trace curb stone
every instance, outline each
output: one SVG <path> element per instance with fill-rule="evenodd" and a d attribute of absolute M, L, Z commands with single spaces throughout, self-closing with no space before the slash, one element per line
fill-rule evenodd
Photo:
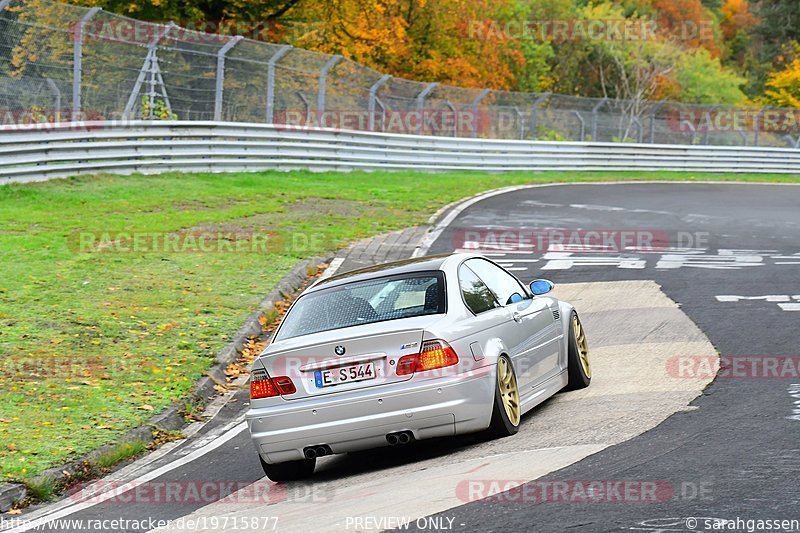
<path fill-rule="evenodd" d="M 139 441 L 143 441 L 148 444 L 154 440 L 153 430 L 179 431 L 188 425 L 181 413 L 187 402 L 198 405 L 205 405 L 216 393 L 214 387 L 217 382 L 225 382 L 227 365 L 238 358 L 242 348 L 249 338 L 258 336 L 263 332 L 259 319 L 262 315 L 275 309 L 274 304 L 295 294 L 309 278 L 309 270 L 328 262 L 331 258 L 315 257 L 300 262 L 288 272 L 262 300 L 224 347 L 216 355 L 213 366 L 198 380 L 190 393 L 182 400 L 149 419 L 141 426 L 131 429 L 120 435 L 116 442 L 102 446 L 67 464 L 45 470 L 33 478 L 34 482 L 49 479 L 63 486 L 68 484 L 74 479 L 79 479 L 87 463 L 91 463 L 104 453 L 123 443 Z M 27 494 L 26 485 L 19 483 L 0 483 L 0 513 L 4 513 L 11 509 L 15 503 L 25 498 Z"/>

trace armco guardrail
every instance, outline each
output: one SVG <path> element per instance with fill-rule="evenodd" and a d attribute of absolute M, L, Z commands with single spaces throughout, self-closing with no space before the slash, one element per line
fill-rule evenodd
<path fill-rule="evenodd" d="M 135 121 L 123 124 L 101 123 L 46 124 L 0 129 L 0 183 L 36 181 L 65 176 L 103 172 L 123 174 L 174 171 L 207 172 L 308 169 L 313 170 L 415 170 L 434 171 L 467 170 L 499 172 L 508 171 L 581 170 L 589 171 L 660 170 L 684 171 L 800 173 L 800 150 L 778 148 L 659 145 L 646 144 L 519 141 L 423 136 L 317 129 L 301 129 L 244 123 Z"/>

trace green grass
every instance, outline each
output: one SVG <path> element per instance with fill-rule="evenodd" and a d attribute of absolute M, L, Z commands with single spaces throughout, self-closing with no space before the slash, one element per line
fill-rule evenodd
<path fill-rule="evenodd" d="M 331 252 L 357 239 L 421 223 L 441 205 L 486 189 L 524 183 L 619 180 L 734 180 L 792 182 L 798 177 L 761 175 L 710 175 L 663 173 L 522 173 L 495 175 L 476 173 L 264 173 L 248 174 L 206 174 L 115 177 L 106 175 L 0 187 L 0 408 L 0 479 L 25 479 L 116 439 L 122 431 L 137 425 L 166 406 L 181 399 L 261 298 L 299 259 Z M 79 232 L 140 232 L 165 234 L 188 230 L 251 232 L 273 236 L 267 253 L 136 253 L 117 251 L 84 254 L 75 248 Z"/>
<path fill-rule="evenodd" d="M 57 491 L 57 485 L 53 479 L 49 477 L 44 477 L 35 479 L 29 479 L 25 481 L 27 493 L 27 498 L 34 502 L 47 502 L 53 499 Z"/>
<path fill-rule="evenodd" d="M 94 460 L 94 464 L 102 470 L 108 469 L 120 462 L 138 456 L 146 450 L 147 444 L 141 440 L 135 440 L 133 441 L 120 443 L 100 455 Z"/>

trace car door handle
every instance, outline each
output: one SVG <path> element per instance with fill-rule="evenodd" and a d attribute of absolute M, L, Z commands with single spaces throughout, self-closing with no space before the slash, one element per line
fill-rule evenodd
<path fill-rule="evenodd" d="M 515 312 L 512 313 L 512 318 L 513 318 L 515 322 L 519 323 L 522 321 L 522 317 L 520 313 L 515 311 Z"/>

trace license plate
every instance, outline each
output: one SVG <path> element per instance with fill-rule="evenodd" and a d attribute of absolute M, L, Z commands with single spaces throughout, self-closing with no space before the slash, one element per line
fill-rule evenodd
<path fill-rule="evenodd" d="M 315 372 L 315 383 L 318 388 L 335 385 L 343 383 L 360 381 L 372 379 L 376 378 L 374 362 L 353 365 L 323 370 L 319 370 Z"/>

